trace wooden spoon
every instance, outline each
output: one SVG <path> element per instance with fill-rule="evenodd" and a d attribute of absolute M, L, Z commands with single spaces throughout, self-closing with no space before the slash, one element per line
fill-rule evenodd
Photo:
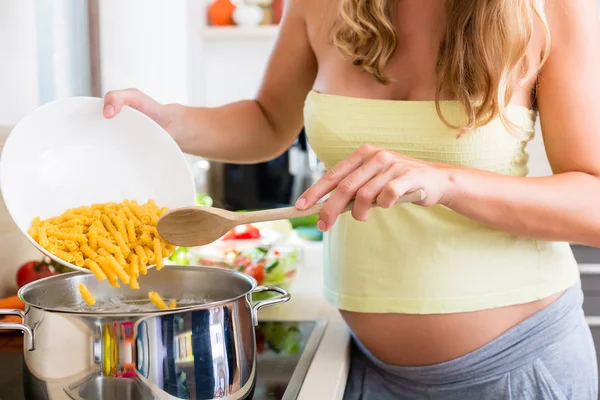
<path fill-rule="evenodd" d="M 318 215 L 325 203 L 319 203 L 305 210 L 300 210 L 294 207 L 289 207 L 241 213 L 205 206 L 196 206 L 179 208 L 168 212 L 160 218 L 157 224 L 157 229 L 160 236 L 169 243 L 179 246 L 191 247 L 205 245 L 213 242 L 238 225 Z M 422 189 L 400 197 L 395 204 L 417 202 L 425 199 L 425 193 Z M 346 207 L 343 212 L 351 210 L 354 202 L 350 202 Z M 377 207 L 376 203 L 371 207 Z"/>

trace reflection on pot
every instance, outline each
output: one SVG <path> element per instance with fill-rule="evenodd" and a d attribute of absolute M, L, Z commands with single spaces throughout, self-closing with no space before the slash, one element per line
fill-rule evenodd
<path fill-rule="evenodd" d="M 251 278 L 239 273 L 219 268 L 166 266 L 160 274 L 149 274 L 145 282 L 148 289 L 162 290 L 167 297 L 201 292 L 208 298 L 204 303 L 156 312 L 78 311 L 76 307 L 64 307 L 79 300 L 77 286 L 82 283 L 93 289 L 100 284 L 92 274 L 79 273 L 63 274 L 25 286 L 20 293 L 26 304 L 26 313 L 18 312 L 24 323 L 0 323 L 0 329 L 20 329 L 25 332 L 23 379 L 26 399 L 65 399 L 65 393 L 73 400 L 112 399 L 245 399 L 252 393 L 256 379 L 255 333 L 256 315 L 260 308 L 288 301 L 291 296 L 284 289 L 270 286 L 257 286 Z M 253 303 L 252 294 L 266 291 L 276 291 L 280 297 Z M 132 294 L 127 288 L 111 288 L 107 296 L 113 298 Z M 14 314 L 16 310 L 0 310 L 0 315 Z"/>

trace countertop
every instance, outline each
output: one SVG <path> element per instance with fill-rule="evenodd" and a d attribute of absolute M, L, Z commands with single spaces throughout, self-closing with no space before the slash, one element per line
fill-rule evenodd
<path fill-rule="evenodd" d="M 323 282 L 322 275 L 322 242 L 302 242 L 303 250 L 301 264 L 298 269 L 297 276 L 289 289 L 292 296 L 290 301 L 281 305 L 264 308 L 259 311 L 259 318 L 283 320 L 327 320 L 328 324 L 325 333 L 304 381 L 298 400 L 342 399 L 346 383 L 349 367 L 349 355 L 350 333 L 338 311 L 325 301 L 322 291 Z"/>

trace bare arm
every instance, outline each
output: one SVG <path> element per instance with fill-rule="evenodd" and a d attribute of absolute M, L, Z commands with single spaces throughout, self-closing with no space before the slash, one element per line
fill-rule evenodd
<path fill-rule="evenodd" d="M 474 219 L 516 234 L 542 239 L 574 242 L 600 247 L 600 141 L 600 81 L 599 66 L 600 32 L 596 2 L 584 1 L 558 0 L 549 5 L 548 14 L 553 43 L 550 56 L 541 73 L 538 89 L 538 100 L 543 134 L 548 157 L 555 175 L 541 178 L 515 178 L 467 169 L 451 171 L 452 181 L 448 206 L 460 213 Z"/>
<path fill-rule="evenodd" d="M 257 96 L 254 100 L 245 100 L 214 108 L 196 107 L 185 107 L 178 104 L 160 105 L 145 95 L 135 90 L 118 91 L 107 94 L 105 103 L 114 107 L 111 113 L 105 110 L 105 116 L 110 117 L 118 112 L 123 104 L 130 105 L 148 115 L 164 127 L 172 135 L 183 151 L 213 160 L 238 163 L 250 163 L 272 159 L 287 149 L 293 142 L 299 133 L 303 123 L 303 107 L 306 96 L 313 85 L 317 69 L 316 59 L 308 39 L 303 10 L 299 5 L 299 0 L 291 0 L 287 2 L 278 37 Z"/>
<path fill-rule="evenodd" d="M 364 146 L 334 167 L 318 182 L 306 191 L 296 203 L 301 210 L 308 207 L 333 190 L 320 215 L 319 228 L 329 230 L 339 214 L 352 198 L 356 199 L 352 212 L 357 220 L 367 220 L 370 205 L 375 202 L 382 207 L 390 207 L 402 194 L 423 188 L 428 196 L 420 204 L 427 206 L 442 204 L 469 218 L 516 235 L 553 241 L 568 241 L 600 247 L 600 75 L 597 71 L 600 64 L 600 31 L 596 2 L 590 1 L 554 0 L 548 13 L 553 43 L 550 56 L 541 73 L 538 91 L 538 99 L 543 132 L 548 155 L 554 172 L 554 176 L 539 178 L 515 177 L 469 168 L 446 165 L 435 165 L 370 146 Z"/>

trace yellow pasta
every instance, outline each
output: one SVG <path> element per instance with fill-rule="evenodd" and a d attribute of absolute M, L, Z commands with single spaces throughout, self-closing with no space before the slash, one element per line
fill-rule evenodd
<path fill-rule="evenodd" d="M 125 204 L 122 209 L 122 210 L 129 220 L 133 221 L 135 227 L 136 226 L 137 226 L 141 224 L 141 223 L 137 217 L 135 216 L 130 207 Z"/>
<path fill-rule="evenodd" d="M 98 250 L 98 231 L 96 226 L 92 226 L 88 231 L 89 235 L 88 234 L 89 240 L 89 245 L 93 251 Z"/>
<path fill-rule="evenodd" d="M 66 248 L 71 252 L 76 251 L 79 249 L 79 246 L 75 240 L 74 240 L 66 239 L 68 240 L 64 240 L 63 242 Z"/>
<path fill-rule="evenodd" d="M 129 284 L 130 279 L 129 275 L 127 275 L 122 265 L 118 263 L 116 259 L 112 256 L 108 256 L 108 260 L 113 271 L 123 283 L 128 284 Z"/>
<path fill-rule="evenodd" d="M 78 286 L 80 294 L 81 294 L 84 300 L 88 305 L 92 306 L 96 304 L 96 300 L 95 299 L 85 284 L 81 283 Z"/>
<path fill-rule="evenodd" d="M 39 227 L 37 231 L 38 241 L 39 244 L 44 248 L 49 245 L 50 242 L 49 241 L 47 237 L 46 227 Z"/>
<path fill-rule="evenodd" d="M 143 247 L 147 257 L 148 261 L 149 264 L 154 263 L 156 260 L 155 255 L 150 247 L 146 246 Z M 149 245 L 153 246 L 153 242 Z"/>
<path fill-rule="evenodd" d="M 98 237 L 98 243 L 99 247 L 107 251 L 108 253 L 113 254 L 117 251 L 118 247 L 109 240 L 110 239 L 100 237 L 99 239 Z"/>
<path fill-rule="evenodd" d="M 104 214 L 101 216 L 101 220 L 106 230 L 112 235 L 114 235 L 117 231 L 115 227 L 106 214 Z"/>
<path fill-rule="evenodd" d="M 116 273 L 112 270 L 110 263 L 106 257 L 102 256 L 97 258 L 97 262 L 101 267 L 103 271 L 106 275 L 109 282 L 113 287 L 120 287 Z"/>
<path fill-rule="evenodd" d="M 131 276 L 129 285 L 130 289 L 135 290 L 141 289 L 140 288 L 140 287 L 136 277 L 135 276 Z"/>
<path fill-rule="evenodd" d="M 133 220 L 128 220 L 127 223 L 127 228 L 128 240 L 130 244 L 133 244 L 136 240 L 137 236 L 136 235 L 135 228 L 135 224 Z"/>
<path fill-rule="evenodd" d="M 130 251 L 129 247 L 128 247 L 124 238 L 121 232 L 117 232 L 115 235 L 115 241 L 120 249 L 123 255 L 126 257 L 129 255 Z"/>
<path fill-rule="evenodd" d="M 141 245 L 137 245 L 135 248 L 135 252 L 138 257 L 139 257 L 140 263 L 145 265 L 148 264 L 148 259 L 146 253 L 144 249 Z"/>
<path fill-rule="evenodd" d="M 81 251 L 77 251 L 77 252 L 70 253 L 73 254 L 75 258 L 75 265 L 77 265 L 79 267 L 83 267 L 85 264 L 84 257 L 83 259 L 83 254 Z"/>
<path fill-rule="evenodd" d="M 128 243 L 128 239 L 126 227 L 124 220 L 122 219 L 120 215 L 114 215 L 113 213 L 112 218 L 117 229 L 117 232 L 121 235 L 123 240 Z"/>
<path fill-rule="evenodd" d="M 148 295 L 149 299 L 161 310 L 168 309 L 168 307 L 158 293 L 154 291 L 152 291 L 148 293 Z"/>
<path fill-rule="evenodd" d="M 141 238 L 141 244 L 147 246 L 153 246 L 153 241 L 151 236 L 150 233 L 145 231 L 145 232 L 142 233 Z"/>
<path fill-rule="evenodd" d="M 135 254 L 131 254 L 131 260 L 129 272 L 132 277 L 138 278 L 139 276 L 139 257 Z"/>
<path fill-rule="evenodd" d="M 142 232 L 144 232 L 142 235 L 143 238 L 145 233 L 147 232 L 152 234 L 156 237 L 158 237 L 158 234 L 155 226 L 147 225 L 142 225 L 141 228 Z M 147 235 L 145 236 L 150 236 L 148 235 Z"/>
<path fill-rule="evenodd" d="M 120 265 L 124 268 L 128 265 L 127 264 L 125 257 L 123 255 L 123 254 L 119 248 L 118 248 L 114 255 L 115 258 Z"/>
<path fill-rule="evenodd" d="M 82 245 L 80 249 L 85 256 L 89 259 L 94 260 L 98 257 L 98 255 L 90 246 L 86 245 Z"/>
<path fill-rule="evenodd" d="M 147 266 L 156 263 L 156 270 L 163 269 L 163 259 L 175 253 L 175 247 L 162 239 L 158 234 L 156 227 L 158 219 L 169 210 L 165 207 L 159 208 L 151 198 L 144 205 L 134 201 L 125 200 L 121 203 L 112 202 L 68 209 L 63 214 L 45 219 L 34 218 L 28 231 L 29 235 L 47 251 L 67 262 L 89 269 L 99 281 L 107 280 L 113 287 L 120 287 L 119 281 L 129 285 L 130 289 L 136 290 L 140 289 L 139 276 L 147 274 Z M 151 292 L 149 296 L 160 309 L 168 308 L 158 294 Z M 95 301 L 85 286 L 79 290 L 87 301 Z M 168 307 L 176 307 L 176 301 L 172 300 Z"/>
<path fill-rule="evenodd" d="M 52 253 L 54 254 L 65 261 L 70 262 L 70 263 L 75 261 L 75 256 L 72 254 L 59 249 L 57 249 L 53 252 Z"/>
<path fill-rule="evenodd" d="M 155 236 L 154 241 L 154 252 L 156 267 L 157 271 L 160 271 L 164 266 L 162 254 L 162 246 L 159 238 Z"/>
<path fill-rule="evenodd" d="M 69 240 L 78 242 L 83 244 L 87 243 L 87 239 L 85 235 L 73 232 L 64 232 L 56 230 L 48 230 L 46 235 L 50 236 L 55 237 L 62 240 Z"/>
<path fill-rule="evenodd" d="M 85 264 L 84 265 L 93 272 L 96 277 L 99 281 L 102 281 L 107 279 L 106 275 L 99 265 L 94 261 L 93 261 L 88 258 L 88 259 L 85 260 Z"/>

